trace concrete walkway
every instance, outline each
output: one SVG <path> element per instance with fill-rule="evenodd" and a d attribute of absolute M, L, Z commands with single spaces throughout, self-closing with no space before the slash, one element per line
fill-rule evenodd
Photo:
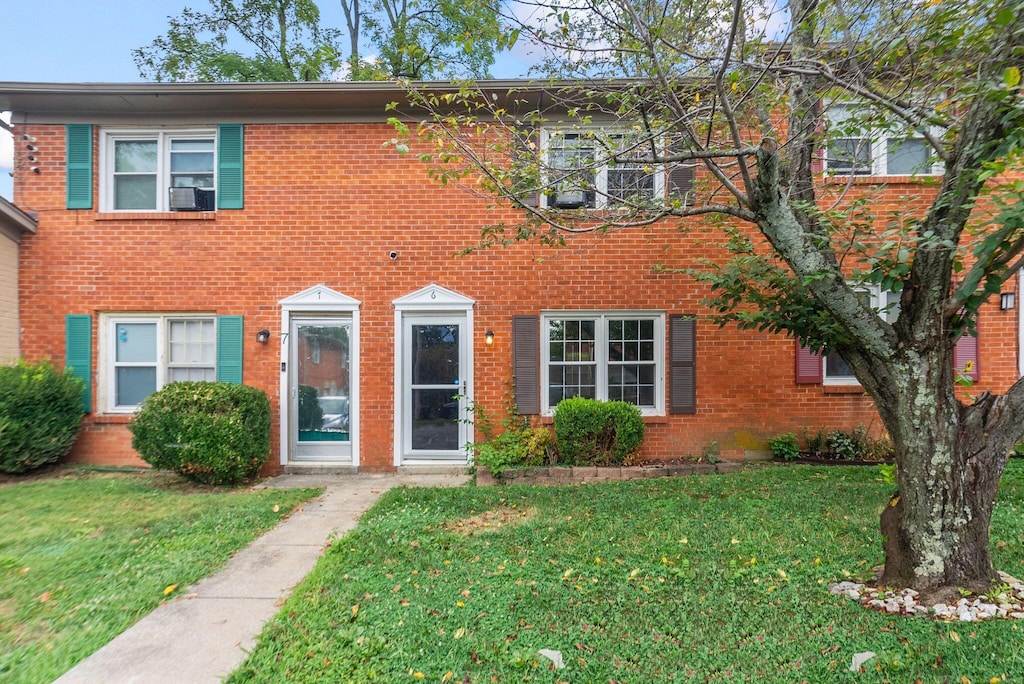
<path fill-rule="evenodd" d="M 457 486 L 469 479 L 463 475 L 401 474 L 397 475 L 284 475 L 264 483 L 271 487 L 326 487 L 326 493 L 297 509 L 281 523 L 234 556 L 220 572 L 187 589 L 181 597 L 162 605 L 57 680 L 61 683 L 181 683 L 218 682 L 242 663 L 266 621 L 276 614 L 293 588 L 312 570 L 331 535 L 340 536 L 355 526 L 360 516 L 387 490 L 395 486 Z"/>

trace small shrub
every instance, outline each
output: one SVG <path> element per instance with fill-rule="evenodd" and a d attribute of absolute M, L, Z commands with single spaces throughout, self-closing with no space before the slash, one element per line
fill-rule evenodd
<path fill-rule="evenodd" d="M 474 415 L 474 425 L 485 440 L 471 445 L 475 452 L 474 465 L 485 467 L 496 477 L 501 477 L 505 470 L 510 468 L 533 467 L 540 466 L 554 459 L 554 440 L 549 429 L 542 427 L 531 427 L 527 418 L 518 414 L 513 398 L 509 397 L 505 403 L 505 415 L 500 422 L 504 430 L 498 435 L 496 420 L 483 405 L 471 404 L 470 409 Z"/>
<path fill-rule="evenodd" d="M 834 430 L 827 433 L 826 441 L 828 452 L 831 458 L 838 460 L 858 460 L 860 457 L 861 450 L 857 440 L 853 434 L 838 430 Z"/>
<path fill-rule="evenodd" d="M 550 431 L 546 428 L 524 426 L 518 429 L 508 428 L 504 432 L 485 442 L 476 445 L 475 465 L 486 467 L 496 477 L 501 477 L 505 470 L 512 468 L 535 467 L 543 465 L 548 459 L 554 444 Z"/>
<path fill-rule="evenodd" d="M 270 404 L 265 392 L 252 387 L 216 382 L 181 382 L 171 384 L 146 398 L 129 427 L 133 434 L 132 445 L 146 462 L 159 469 L 173 470 L 189 480 L 206 484 L 236 484 L 256 476 L 270 453 Z"/>
<path fill-rule="evenodd" d="M 768 445 L 775 457 L 787 461 L 796 460 L 800 455 L 800 451 L 798 439 L 794 433 L 787 433 L 768 439 Z"/>
<path fill-rule="evenodd" d="M 570 465 L 621 465 L 628 455 L 639 448 L 644 436 L 644 425 L 639 409 L 634 405 L 619 401 L 605 402 L 579 397 L 574 397 L 560 402 L 557 406 L 554 419 L 555 435 L 561 462 Z"/>
<path fill-rule="evenodd" d="M 57 371 L 48 361 L 30 365 L 20 361 L 14 365 L 0 367 L 0 471 L 7 473 L 19 473 L 56 462 L 70 451 L 80 430 L 82 416 L 81 401 L 83 382 L 68 371 Z"/>

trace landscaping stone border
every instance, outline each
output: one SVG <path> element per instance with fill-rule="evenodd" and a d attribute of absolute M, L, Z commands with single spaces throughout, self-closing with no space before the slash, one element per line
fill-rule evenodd
<path fill-rule="evenodd" d="M 577 467 L 537 467 L 525 469 L 506 469 L 500 478 L 494 477 L 486 467 L 476 467 L 476 483 L 480 486 L 489 486 L 507 484 L 572 484 L 686 476 L 704 474 L 740 472 L 744 466 L 743 462 L 733 461 L 721 461 L 715 464 L 700 462 L 634 466 L 612 467 L 581 466 Z"/>

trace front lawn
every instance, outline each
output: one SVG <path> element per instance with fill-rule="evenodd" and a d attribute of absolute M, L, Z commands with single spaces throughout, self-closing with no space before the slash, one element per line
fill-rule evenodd
<path fill-rule="evenodd" d="M 391 490 L 364 516 L 358 528 L 336 542 L 264 632 L 255 651 L 230 681 L 533 682 L 800 681 L 987 682 L 1024 675 L 1024 622 L 946 623 L 877 614 L 826 592 L 829 581 L 867 578 L 882 559 L 877 518 L 891 491 L 874 468 L 769 466 L 736 474 L 575 486 Z M 998 568 L 1024 577 L 1024 463 L 1014 461 L 1003 480 L 992 533 Z M 858 674 L 848 671 L 855 653 L 877 652 Z M 561 651 L 566 668 L 556 671 L 538 649 Z"/>
<path fill-rule="evenodd" d="M 83 474 L 0 486 L 0 680 L 7 682 L 45 682 L 53 680 L 156 607 L 159 603 L 221 567 L 231 555 L 281 520 L 295 505 L 316 495 L 319 490 L 224 490 L 192 486 L 172 475 L 148 473 L 111 475 Z"/>

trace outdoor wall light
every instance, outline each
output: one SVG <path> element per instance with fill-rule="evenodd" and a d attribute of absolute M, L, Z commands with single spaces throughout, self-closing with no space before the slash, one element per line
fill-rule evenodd
<path fill-rule="evenodd" d="M 494 341 L 494 332 L 491 330 L 487 330 L 485 333 L 485 343 L 488 345 L 492 345 Z"/>
<path fill-rule="evenodd" d="M 1006 292 L 1000 294 L 1000 310 L 1005 311 L 1014 309 L 1015 303 L 1015 293 L 1011 292 Z"/>
<path fill-rule="evenodd" d="M 266 344 L 269 340 L 271 332 L 267 329 L 263 329 L 258 331 L 256 336 L 257 342 L 261 344 Z"/>

